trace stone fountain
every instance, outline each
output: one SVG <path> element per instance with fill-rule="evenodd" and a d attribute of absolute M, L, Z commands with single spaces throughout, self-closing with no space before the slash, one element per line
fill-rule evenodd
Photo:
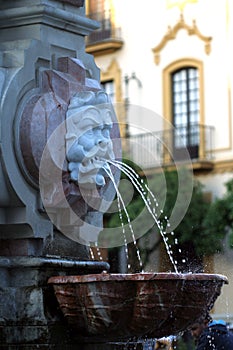
<path fill-rule="evenodd" d="M 0 140 L 1 153 L 0 172 L 1 191 L 0 204 L 0 270 L 1 278 L 0 301 L 0 344 L 6 349 L 62 348 L 87 350 L 124 348 L 132 337 L 155 337 L 177 333 L 183 330 L 205 310 L 210 309 L 227 279 L 220 275 L 194 275 L 146 273 L 126 275 L 108 273 L 109 265 L 105 261 L 91 261 L 88 245 L 96 240 L 102 223 L 103 209 L 108 207 L 115 193 L 109 176 L 111 172 L 115 182 L 119 180 L 119 171 L 113 171 L 106 161 L 121 157 L 119 131 L 114 112 L 106 94 L 100 89 L 99 72 L 92 57 L 85 52 L 85 37 L 98 27 L 97 23 L 85 17 L 84 0 L 36 0 L 31 3 L 26 0 L 0 2 L 0 91 L 1 95 Z"/>

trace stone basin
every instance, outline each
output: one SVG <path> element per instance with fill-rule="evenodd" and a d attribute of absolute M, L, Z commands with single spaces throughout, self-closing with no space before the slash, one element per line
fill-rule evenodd
<path fill-rule="evenodd" d="M 105 273 L 76 276 L 59 276 L 49 278 L 48 283 L 53 285 L 56 297 L 67 322 L 82 337 L 103 337 L 107 340 L 118 340 L 129 339 L 133 337 L 145 337 L 156 338 L 171 335 L 175 335 L 184 330 L 202 315 L 213 307 L 215 301 L 220 294 L 223 284 L 228 283 L 227 277 L 217 274 L 208 274 L 200 273 L 196 274 L 156 273 L 113 274 Z"/>

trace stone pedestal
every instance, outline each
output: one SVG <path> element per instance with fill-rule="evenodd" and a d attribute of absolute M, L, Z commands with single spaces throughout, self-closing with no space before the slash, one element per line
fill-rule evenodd
<path fill-rule="evenodd" d="M 0 348 L 9 349 L 73 349 L 70 346 L 77 344 L 79 337 L 72 335 L 70 328 L 65 321 L 57 303 L 52 289 L 47 283 L 48 278 L 55 275 L 79 275 L 93 273 L 99 273 L 109 268 L 108 264 L 104 262 L 86 261 L 80 261 L 68 259 L 51 257 L 23 257 L 16 256 L 14 257 L 0 257 L 0 278 L 1 282 L 0 299 Z M 80 349 L 84 349 L 81 344 L 80 342 Z"/>
<path fill-rule="evenodd" d="M 27 0 L 9 0 L 0 2 L 0 95 L 1 99 L 0 124 L 0 140 L 1 148 L 0 171 L 1 194 L 0 199 L 0 239 L 10 239 L 37 238 L 43 240 L 53 236 L 53 225 L 43 211 L 38 185 L 27 171 L 20 146 L 20 124 L 25 107 L 33 97 L 42 94 L 44 86 L 43 77 L 47 75 L 42 72 L 55 72 L 60 70 L 59 65 L 63 58 L 73 59 L 80 63 L 85 62 L 85 66 L 77 80 L 83 83 L 83 74 L 85 74 L 85 79 L 97 86 L 99 81 L 99 70 L 96 66 L 92 56 L 85 53 L 85 37 L 98 26 L 97 22 L 86 19 L 85 14 L 84 1 L 78 0 L 36 0 L 32 2 Z M 28 128 L 36 133 L 36 129 L 43 123 L 43 115 L 36 125 L 27 124 Z"/>
<path fill-rule="evenodd" d="M 57 95 L 67 105 L 69 98 L 68 93 L 74 93 L 77 85 L 79 89 L 99 89 L 99 70 L 95 65 L 93 57 L 85 53 L 85 36 L 98 27 L 98 23 L 85 17 L 84 0 L 9 0 L 0 2 L 0 97 L 1 101 L 0 120 L 0 182 L 1 186 L 0 205 L 0 349 L 71 349 L 74 343 L 67 325 L 60 311 L 51 287 L 47 285 L 48 278 L 55 275 L 99 273 L 109 268 L 107 263 L 89 261 L 89 248 L 64 236 L 56 229 L 44 209 L 41 199 L 37 173 L 40 160 L 37 152 L 43 137 L 36 139 L 37 131 L 47 129 L 52 125 L 45 117 L 55 118 L 52 109 L 48 111 L 43 103 L 35 123 L 31 119 L 32 113 L 30 109 L 41 96 L 56 96 L 50 101 L 60 108 L 56 100 Z M 60 122 L 59 117 L 55 122 Z"/>

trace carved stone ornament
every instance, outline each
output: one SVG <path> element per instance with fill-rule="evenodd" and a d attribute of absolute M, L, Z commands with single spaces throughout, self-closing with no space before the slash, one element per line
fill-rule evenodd
<path fill-rule="evenodd" d="M 195 35 L 201 40 L 205 43 L 205 52 L 208 56 L 209 55 L 211 51 L 211 43 L 212 37 L 206 36 L 203 35 L 199 30 L 196 24 L 196 20 L 193 20 L 193 24 L 192 26 L 188 25 L 184 20 L 183 15 L 181 12 L 180 19 L 173 28 L 170 26 L 168 26 L 168 30 L 158 45 L 153 48 L 152 50 L 154 54 L 154 58 L 156 65 L 159 65 L 160 61 L 160 53 L 170 40 L 172 40 L 176 39 L 177 34 L 181 29 L 185 29 L 187 31 L 188 35 Z"/>
<path fill-rule="evenodd" d="M 108 100 L 108 96 L 102 91 L 95 93 L 91 91 L 78 93 L 71 99 L 66 116 L 66 145 L 68 165 L 71 180 L 83 187 L 104 186 L 106 174 L 110 170 L 107 161 L 109 160 L 113 161 L 115 157 L 114 155 L 112 142 L 110 137 L 110 133 L 113 124 L 112 117 L 112 111 Z"/>
<path fill-rule="evenodd" d="M 118 172 L 111 168 L 110 161 L 120 157 L 119 152 L 120 148 L 118 143 L 120 142 L 119 131 L 115 114 L 107 95 L 101 88 L 97 81 L 86 77 L 86 71 L 81 61 L 73 58 L 59 58 L 57 70 L 46 70 L 41 73 L 41 87 L 40 92 L 30 98 L 23 110 L 20 123 L 20 146 L 22 155 L 24 172 L 27 179 L 33 186 L 39 188 L 44 206 L 48 210 L 55 210 L 63 226 L 72 226 L 72 219 L 74 225 L 82 225 L 82 219 L 91 211 L 98 211 L 104 197 L 108 198 L 108 193 L 115 193 L 108 188 L 112 186 L 109 176 L 114 176 Z M 62 214 L 58 210 L 63 210 Z"/>

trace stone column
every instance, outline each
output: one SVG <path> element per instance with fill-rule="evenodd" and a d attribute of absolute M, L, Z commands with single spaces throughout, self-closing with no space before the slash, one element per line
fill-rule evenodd
<path fill-rule="evenodd" d="M 69 99 L 76 89 L 87 89 L 95 91 L 99 89 L 99 71 L 94 62 L 93 57 L 85 52 L 85 36 L 98 27 L 97 22 L 88 19 L 85 15 L 84 0 L 9 0 L 0 2 L 0 94 L 1 98 L 0 113 L 0 234 L 0 344 L 6 349 L 64 348 L 68 344 L 72 344 L 68 328 L 59 310 L 52 292 L 47 285 L 48 278 L 53 275 L 96 273 L 108 268 L 108 263 L 87 261 L 89 257 L 88 248 L 67 238 L 58 231 L 46 214 L 41 201 L 38 180 L 38 169 L 43 145 L 43 132 L 48 132 L 49 127 L 55 127 L 63 119 L 62 108 L 66 108 Z M 56 102 L 62 100 L 63 105 Z"/>
<path fill-rule="evenodd" d="M 62 1 L 38 0 L 33 1 L 21 0 L 11 0 L 0 2 L 0 85 L 1 103 L 0 136 L 1 157 L 0 168 L 1 193 L 0 200 L 0 239 L 8 239 L 7 248 L 9 248 L 9 240 L 22 239 L 22 252 L 28 251 L 28 255 L 42 255 L 44 241 L 53 235 L 53 225 L 43 213 L 38 187 L 28 170 L 22 155 L 22 150 L 20 146 L 20 133 L 22 116 L 28 103 L 32 97 L 43 93 L 43 76 L 45 71 L 55 72 L 59 71 L 58 62 L 60 58 L 71 57 L 86 65 L 82 68 L 87 80 L 92 81 L 94 85 L 98 84 L 99 78 L 99 71 L 94 62 L 93 57 L 85 53 L 85 36 L 97 27 L 97 23 L 86 18 L 85 14 L 84 1 L 78 0 L 66 0 Z M 29 127 L 34 127 L 34 133 L 39 129 L 44 128 L 41 116 L 41 123 Z M 21 255 L 21 249 L 18 243 L 18 255 Z M 5 249 L 4 241 L 1 245 Z"/>

